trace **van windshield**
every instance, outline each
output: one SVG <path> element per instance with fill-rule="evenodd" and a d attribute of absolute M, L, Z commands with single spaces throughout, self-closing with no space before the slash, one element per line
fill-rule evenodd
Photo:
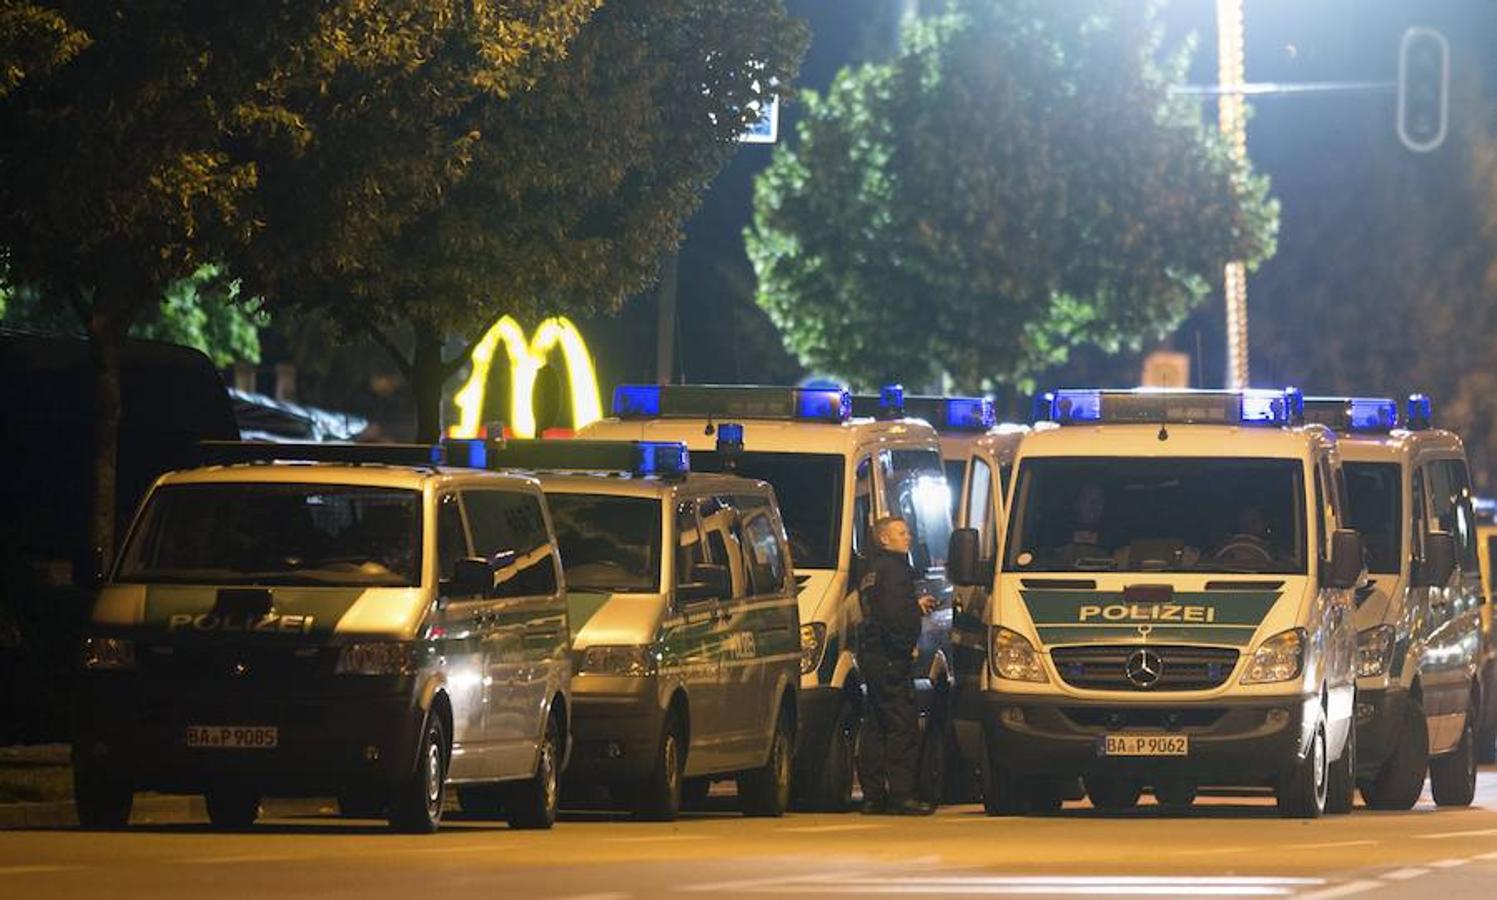
<path fill-rule="evenodd" d="M 662 524 L 660 502 L 654 498 L 562 493 L 547 493 L 547 501 L 551 511 L 568 588 L 609 592 L 655 593 L 660 591 Z"/>
<path fill-rule="evenodd" d="M 1397 463 L 1344 462 L 1343 467 L 1345 475 L 1349 513 L 1348 527 L 1357 530 L 1363 537 L 1369 573 L 1396 574 L 1400 571 L 1402 514 L 1401 507 L 1401 471 Z"/>
<path fill-rule="evenodd" d="M 1022 572 L 1104 570 L 1185 572 L 1190 571 L 1290 574 L 1306 572 L 1302 462 L 1294 459 L 1186 458 L 1086 458 L 1029 458 L 1020 465 L 1006 558 L 1008 569 Z"/>
<path fill-rule="evenodd" d="M 844 457 L 838 454 L 744 452 L 737 455 L 735 474 L 764 481 L 774 488 L 791 547 L 793 563 L 796 568 L 837 568 L 842 510 Z M 724 465 L 722 457 L 715 451 L 692 451 L 692 469 L 720 473 Z"/>
<path fill-rule="evenodd" d="M 415 586 L 420 583 L 422 548 L 421 494 L 414 490 L 359 486 L 271 483 L 168 484 L 153 493 L 122 557 L 116 580 L 133 583 L 185 583 L 227 585 Z"/>

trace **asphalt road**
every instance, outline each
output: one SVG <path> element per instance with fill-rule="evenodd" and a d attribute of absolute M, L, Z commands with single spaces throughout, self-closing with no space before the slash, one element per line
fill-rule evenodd
<path fill-rule="evenodd" d="M 455 820 L 433 837 L 391 835 L 378 823 L 307 814 L 266 819 L 249 833 L 219 834 L 198 823 L 135 827 L 113 835 L 68 830 L 0 832 L 0 897 L 247 895 L 397 897 L 501 896 L 612 900 L 670 897 L 806 897 L 902 894 L 938 897 L 1000 894 L 1053 895 L 1379 897 L 1497 898 L 1497 768 L 1483 770 L 1476 809 L 1437 810 L 1428 799 L 1408 813 L 1357 812 L 1310 822 L 1278 819 L 1268 798 L 1208 797 L 1186 816 L 1166 816 L 1148 801 L 1129 814 L 1105 816 L 1078 802 L 1051 818 L 990 819 L 976 807 L 949 807 L 929 819 L 903 819 L 849 815 L 794 815 L 778 820 L 747 820 L 725 810 L 691 814 L 674 824 L 637 824 L 603 812 L 570 812 L 553 832 L 514 832 L 501 823 Z"/>

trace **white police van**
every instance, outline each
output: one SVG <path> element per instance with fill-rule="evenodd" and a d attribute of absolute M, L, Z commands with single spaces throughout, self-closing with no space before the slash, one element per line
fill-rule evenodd
<path fill-rule="evenodd" d="M 806 806 L 843 810 L 851 803 L 856 740 L 861 721 L 862 693 L 851 639 L 861 615 L 854 569 L 873 548 L 871 525 L 879 517 L 897 513 L 910 523 L 914 538 L 913 562 L 920 574 L 919 588 L 940 600 L 937 610 L 925 617 L 919 647 L 917 687 L 928 707 L 932 685 L 946 679 L 952 592 L 943 572 L 950 527 L 948 489 L 943 475 L 938 437 L 928 424 L 914 419 L 852 419 L 850 397 L 844 390 L 753 386 L 622 386 L 614 392 L 613 417 L 580 429 L 581 439 L 678 440 L 690 446 L 695 469 L 723 470 L 731 464 L 737 474 L 766 481 L 774 487 L 789 539 L 799 596 L 800 626 L 801 721 L 796 756 L 797 795 Z M 742 423 L 742 449 L 726 455 L 715 447 L 718 422 Z"/>
<path fill-rule="evenodd" d="M 713 780 L 735 778 L 744 813 L 778 817 L 788 807 L 797 719 L 800 648 L 794 574 L 774 492 L 766 483 L 726 474 L 691 473 L 687 448 L 678 442 L 512 441 L 488 453 L 488 465 L 536 472 L 548 500 L 565 568 L 576 670 L 572 698 L 576 749 L 567 782 L 606 785 L 641 819 L 668 820 L 676 817 L 684 795 L 704 796 Z M 735 426 L 723 424 L 718 433 L 727 437 Z"/>
<path fill-rule="evenodd" d="M 432 465 L 430 447 L 224 445 L 219 456 L 267 461 L 203 467 L 161 476 L 145 498 L 90 617 L 77 694 L 73 752 L 78 817 L 86 827 L 122 827 L 129 817 L 134 791 L 204 793 L 213 825 L 244 828 L 256 820 L 262 795 L 337 795 L 346 815 L 385 816 L 399 830 L 430 833 L 440 824 L 447 785 L 489 786 L 513 826 L 549 828 L 555 818 L 559 776 L 568 749 L 571 670 L 563 576 L 540 485 L 532 478 Z"/>
<path fill-rule="evenodd" d="M 1356 591 L 1358 639 L 1357 770 L 1364 801 L 1374 809 L 1409 809 L 1420 799 L 1427 771 L 1436 804 L 1466 806 L 1474 799 L 1478 757 L 1477 738 L 1486 687 L 1480 677 L 1483 649 L 1477 527 L 1464 448 L 1456 434 L 1432 428 L 1428 397 L 1410 396 L 1403 428 L 1398 427 L 1398 404 L 1389 398 L 1306 397 L 1306 419 L 1337 430 L 1347 488 L 1349 523 L 1363 536 L 1369 577 Z"/>
<path fill-rule="evenodd" d="M 969 527 L 953 535 L 949 569 L 954 581 L 991 588 L 983 613 L 988 635 L 981 701 L 970 708 L 984 745 L 984 804 L 990 815 L 1055 809 L 1065 786 L 1079 774 L 1094 805 L 1108 810 L 1133 806 L 1146 786 L 1163 805 L 1189 805 L 1201 784 L 1262 786 L 1274 789 L 1283 814 L 1306 817 L 1350 809 L 1354 787 L 1355 610 L 1352 593 L 1362 574 L 1361 538 L 1346 527 L 1337 439 L 1327 427 L 1298 425 L 1303 400 L 1297 392 L 1057 391 L 1050 405 L 1055 427 L 1027 434 L 1019 444 L 1007 522 L 996 559 L 983 560 L 980 532 Z"/>

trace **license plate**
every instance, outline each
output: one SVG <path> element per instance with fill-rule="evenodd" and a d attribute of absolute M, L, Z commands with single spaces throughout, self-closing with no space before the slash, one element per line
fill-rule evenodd
<path fill-rule="evenodd" d="M 195 725 L 186 727 L 186 745 L 195 748 L 263 749 L 275 749 L 278 744 L 278 728 L 274 726 L 240 726 Z"/>
<path fill-rule="evenodd" d="M 1100 756 L 1187 756 L 1189 748 L 1189 736 L 1174 734 L 1107 734 L 1098 740 L 1098 751 Z"/>

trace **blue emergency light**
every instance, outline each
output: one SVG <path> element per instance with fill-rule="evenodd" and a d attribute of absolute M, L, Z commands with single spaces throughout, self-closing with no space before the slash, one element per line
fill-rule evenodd
<path fill-rule="evenodd" d="M 1305 398 L 1305 418 L 1308 422 L 1324 425 L 1338 431 L 1358 433 L 1385 433 L 1397 427 L 1398 410 L 1396 401 L 1389 398 L 1363 397 L 1318 397 Z"/>
<path fill-rule="evenodd" d="M 663 418 L 708 418 L 802 420 L 841 423 L 851 416 L 851 397 L 842 388 L 814 388 L 714 385 L 620 385 L 613 392 L 613 414 L 624 419 Z"/>
<path fill-rule="evenodd" d="M 1057 390 L 1051 396 L 1048 419 L 1060 424 L 1105 423 L 1204 424 L 1283 426 L 1299 423 L 1304 413 L 1303 395 L 1297 389 L 1225 391 L 1199 390 L 1162 390 L 1145 388 L 1128 390 Z"/>
<path fill-rule="evenodd" d="M 861 394 L 852 396 L 852 408 L 854 416 L 869 416 L 885 419 L 907 417 L 923 419 L 939 431 L 987 431 L 996 424 L 996 416 L 991 399 L 980 397 L 902 396 L 898 404 L 891 404 L 887 398 L 890 391 L 900 387 L 896 385 L 885 387 L 879 396 Z"/>
<path fill-rule="evenodd" d="M 683 477 L 690 472 L 689 451 L 684 443 L 648 441 L 598 441 L 575 439 L 538 439 L 534 440 L 511 440 L 489 448 L 487 452 L 488 468 L 567 472 L 619 472 L 638 476 Z"/>
<path fill-rule="evenodd" d="M 731 452 L 742 451 L 744 446 L 744 426 L 740 423 L 722 423 L 717 426 L 717 439 L 716 443 L 718 452 Z"/>
<path fill-rule="evenodd" d="M 483 469 L 487 467 L 488 446 L 484 439 L 470 439 L 446 438 L 432 448 L 434 461 L 447 466 Z"/>
<path fill-rule="evenodd" d="M 1432 428 L 1432 410 L 1430 398 L 1426 394 L 1417 393 L 1409 395 L 1406 405 L 1405 427 L 1410 431 L 1425 430 Z"/>
<path fill-rule="evenodd" d="M 879 396 L 880 418 L 889 419 L 903 418 L 905 412 L 905 398 L 903 386 L 899 384 L 890 384 L 882 387 Z"/>

